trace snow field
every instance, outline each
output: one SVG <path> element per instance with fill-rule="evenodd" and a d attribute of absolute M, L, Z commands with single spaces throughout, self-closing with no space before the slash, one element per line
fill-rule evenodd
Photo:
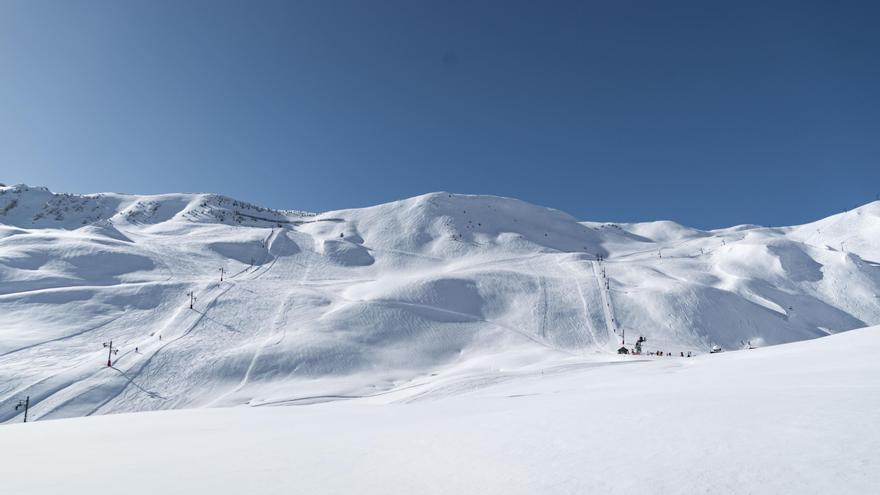
<path fill-rule="evenodd" d="M 103 489 L 123 490 L 128 494 L 347 493 L 516 493 L 742 493 L 769 494 L 872 493 L 880 481 L 880 430 L 875 417 L 880 404 L 880 326 L 812 340 L 767 348 L 679 359 L 603 362 L 568 359 L 541 368 L 529 356 L 515 369 L 444 377 L 369 397 L 296 407 L 262 406 L 152 412 L 7 425 L 0 428 L 0 461 L 9 493 L 33 494 L 66 493 L 76 495 Z"/>

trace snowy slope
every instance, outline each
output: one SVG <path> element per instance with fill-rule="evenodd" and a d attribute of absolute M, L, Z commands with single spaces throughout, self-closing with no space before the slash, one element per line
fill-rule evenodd
<path fill-rule="evenodd" d="M 872 494 L 880 484 L 880 429 L 876 420 L 880 402 L 880 326 L 808 341 L 767 348 L 686 358 L 606 364 L 581 362 L 490 373 L 445 380 L 442 387 L 419 386 L 375 397 L 298 407 L 247 407 L 127 414 L 0 426 L 0 468 L 5 474 L 4 489 L 17 494 L 89 494 L 106 489 L 130 494 L 354 493 L 373 494 L 486 494 L 639 493 Z"/>
<path fill-rule="evenodd" d="M 506 198 L 435 193 L 368 208 L 322 213 L 272 210 L 210 194 L 125 195 L 108 193 L 82 196 L 50 193 L 46 188 L 0 187 L 0 388 L 0 402 L 30 395 L 35 419 L 172 408 L 277 403 L 305 403 L 392 392 L 454 378 L 542 363 L 614 361 L 623 335 L 629 346 L 639 334 L 648 338 L 648 350 L 705 353 L 713 343 L 735 349 L 745 340 L 760 345 L 797 341 L 880 323 L 879 202 L 801 227 L 768 229 L 752 225 L 705 232 L 666 222 L 615 225 L 579 221 L 561 212 Z M 109 369 L 102 343 L 111 340 L 120 350 Z M 2 407 L 0 421 L 17 422 L 19 413 Z M 198 297 L 192 310 L 187 303 L 190 290 Z"/>

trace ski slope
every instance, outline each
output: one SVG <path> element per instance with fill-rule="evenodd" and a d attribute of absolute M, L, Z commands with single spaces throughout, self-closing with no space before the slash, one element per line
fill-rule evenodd
<path fill-rule="evenodd" d="M 508 198 L 435 193 L 368 208 L 320 213 L 268 209 L 212 194 L 129 195 L 109 193 L 86 195 L 56 194 L 44 188 L 0 186 L 0 387 L 0 404 L 30 395 L 35 420 L 152 410 L 248 405 L 301 404 L 390 395 L 414 388 L 427 395 L 459 379 L 519 369 L 577 363 L 594 365 L 625 360 L 614 353 L 625 333 L 627 346 L 643 334 L 649 351 L 706 353 L 714 343 L 733 350 L 746 341 L 762 346 L 806 340 L 880 323 L 880 201 L 803 226 L 780 228 L 747 226 L 705 232 L 668 222 L 614 224 L 580 221 L 564 213 Z M 20 412 L 0 407 L 0 422 L 20 422 Z M 102 343 L 112 341 L 119 350 L 110 369 Z M 189 291 L 198 297 L 190 310 Z"/>
<path fill-rule="evenodd" d="M 383 395 L 297 407 L 241 407 L 124 414 L 0 426 L 0 468 L 4 473 L 4 489 L 17 494 L 89 494 L 106 489 L 130 494 L 239 494 L 243 493 L 408 494 L 660 493 L 851 494 L 875 493 L 880 483 L 880 429 L 876 420 L 880 404 L 880 327 L 876 326 L 817 339 L 754 350 L 701 355 L 691 359 L 635 360 L 602 363 L 579 360 L 438 379 L 436 383 L 395 390 Z"/>

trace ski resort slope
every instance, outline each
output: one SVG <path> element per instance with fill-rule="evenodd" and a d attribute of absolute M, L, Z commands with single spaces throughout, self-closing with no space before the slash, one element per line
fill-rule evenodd
<path fill-rule="evenodd" d="M 639 335 L 647 338 L 646 351 L 706 353 L 714 344 L 733 350 L 748 342 L 760 346 L 805 340 L 880 323 L 880 201 L 800 227 L 774 228 L 743 226 L 704 232 L 668 222 L 621 224 L 582 222 L 564 213 L 509 198 L 435 193 L 367 208 L 321 213 L 268 209 L 213 194 L 128 195 L 111 193 L 85 195 L 55 194 L 44 188 L 0 186 L 0 387 L 0 404 L 30 396 L 32 420 L 166 409 L 278 404 L 304 404 L 415 391 L 430 396 L 467 377 L 520 369 L 627 360 L 614 353 L 623 340 L 630 347 Z M 20 422 L 22 412 L 2 407 L 0 422 Z M 106 365 L 109 342 L 113 341 L 112 368 Z"/>
<path fill-rule="evenodd" d="M 760 349 L 667 360 L 569 364 L 462 377 L 427 395 L 411 388 L 382 396 L 297 407 L 244 407 L 124 414 L 0 426 L 0 468 L 4 475 L 4 489 L 17 494 L 85 494 L 106 489 L 130 494 L 352 493 L 373 494 L 484 494 L 641 493 L 872 494 L 880 484 L 880 380 L 880 326 L 807 341 Z"/>

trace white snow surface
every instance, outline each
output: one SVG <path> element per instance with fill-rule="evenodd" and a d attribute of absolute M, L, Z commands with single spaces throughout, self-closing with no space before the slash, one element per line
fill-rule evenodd
<path fill-rule="evenodd" d="M 613 224 L 580 221 L 559 211 L 501 197 L 435 193 L 368 208 L 321 213 L 267 209 L 214 194 L 125 195 L 112 193 L 73 195 L 19 185 L 0 189 L 0 405 L 30 396 L 33 420 L 166 409 L 248 405 L 301 404 L 398 394 L 413 389 L 430 396 L 468 391 L 467 378 L 522 370 L 628 361 L 615 353 L 625 335 L 627 347 L 640 335 L 647 337 L 646 351 L 703 354 L 716 344 L 732 351 L 749 341 L 759 347 L 805 340 L 880 323 L 880 201 L 797 228 L 767 228 L 747 225 L 707 232 L 668 222 Z M 0 422 L 20 422 L 21 412 L 2 405 Z M 235 412 L 150 418 L 236 418 Z M 119 350 L 109 368 L 103 343 L 111 341 Z M 198 297 L 191 310 L 187 292 Z"/>
<path fill-rule="evenodd" d="M 240 407 L 124 414 L 0 426 L 0 463 L 4 493 L 86 495 L 106 490 L 128 494 L 234 494 L 259 493 L 393 494 L 732 493 L 769 494 L 875 494 L 880 483 L 880 380 L 880 327 L 875 326 L 818 339 L 752 350 L 660 359 L 593 362 L 573 357 L 558 362 L 420 381 L 383 395 L 297 407 Z"/>

